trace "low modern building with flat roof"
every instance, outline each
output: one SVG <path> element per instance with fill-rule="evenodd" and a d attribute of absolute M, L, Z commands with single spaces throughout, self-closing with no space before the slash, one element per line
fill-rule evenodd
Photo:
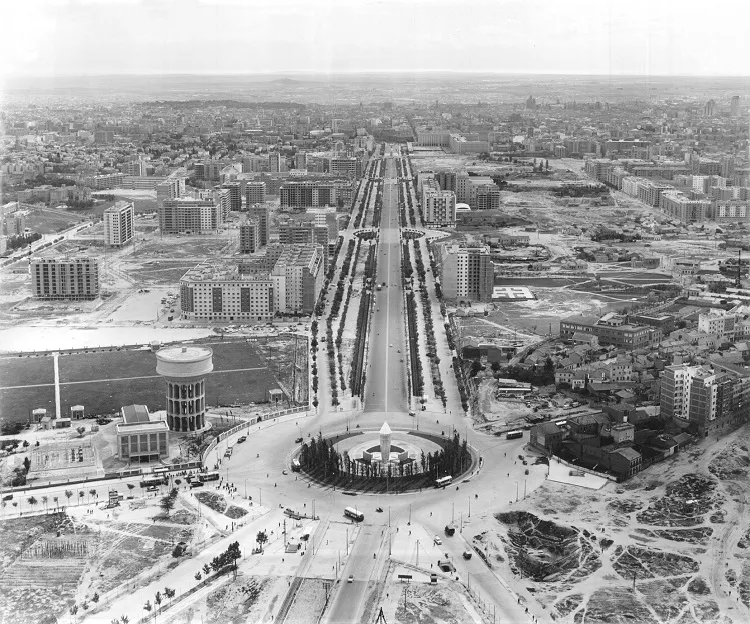
<path fill-rule="evenodd" d="M 168 457 L 169 453 L 169 429 L 165 421 L 153 418 L 145 405 L 130 405 L 121 408 L 122 422 L 116 425 L 117 445 L 118 458 L 130 462 L 155 462 Z"/>

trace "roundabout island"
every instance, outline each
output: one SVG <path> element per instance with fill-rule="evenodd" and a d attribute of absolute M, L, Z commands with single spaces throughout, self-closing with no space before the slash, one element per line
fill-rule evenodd
<path fill-rule="evenodd" d="M 412 492 L 436 486 L 446 487 L 453 480 L 471 472 L 478 462 L 478 458 L 471 446 L 456 433 L 452 438 L 423 431 L 407 430 L 393 432 L 386 421 L 379 430 L 367 430 L 324 437 L 322 434 L 304 443 L 294 457 L 292 465 L 297 466 L 315 485 L 337 487 L 352 492 L 378 494 Z"/>

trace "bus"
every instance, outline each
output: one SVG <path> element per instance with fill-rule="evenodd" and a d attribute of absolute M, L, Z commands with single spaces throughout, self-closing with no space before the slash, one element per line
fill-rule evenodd
<path fill-rule="evenodd" d="M 301 465 L 299 459 L 295 458 L 296 459 L 292 459 L 291 466 L 292 471 L 295 472 L 299 472 L 301 469 Z"/>
<path fill-rule="evenodd" d="M 452 482 L 452 476 L 445 476 L 435 480 L 435 487 L 437 488 L 444 487 L 451 484 Z"/>
<path fill-rule="evenodd" d="M 156 476 L 152 477 L 148 477 L 144 478 L 140 485 L 143 488 L 154 486 L 159 486 L 167 484 L 168 480 L 165 476 Z"/>
<path fill-rule="evenodd" d="M 514 430 L 506 433 L 506 439 L 509 440 L 513 439 L 522 438 L 523 436 L 523 430 Z"/>
<path fill-rule="evenodd" d="M 356 521 L 364 521 L 364 514 L 360 512 L 354 508 L 350 507 L 346 507 L 344 510 L 344 515 Z"/>
<path fill-rule="evenodd" d="M 198 478 L 202 482 L 212 481 L 219 480 L 220 476 L 218 472 L 211 472 L 207 473 L 199 474 Z"/>
<path fill-rule="evenodd" d="M 553 423 L 559 427 L 562 427 L 567 425 L 567 420 L 560 420 Z"/>

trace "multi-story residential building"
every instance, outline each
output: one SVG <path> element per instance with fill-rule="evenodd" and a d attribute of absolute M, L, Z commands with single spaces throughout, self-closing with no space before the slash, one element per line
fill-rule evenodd
<path fill-rule="evenodd" d="M 120 247 L 127 244 L 134 237 L 134 206 L 133 202 L 117 201 L 114 205 L 108 208 L 103 212 L 104 228 L 104 237 L 105 245 L 109 246 Z"/>
<path fill-rule="evenodd" d="M 305 211 L 307 215 L 314 215 L 314 222 L 316 226 L 324 226 L 328 228 L 328 236 L 329 242 L 336 239 L 338 234 L 338 217 L 336 208 L 328 206 L 330 207 L 314 208 L 309 208 Z"/>
<path fill-rule="evenodd" d="M 266 321 L 272 319 L 274 312 L 273 281 L 268 273 L 240 273 L 238 267 L 224 263 L 213 263 L 207 260 L 187 272 L 180 280 L 181 308 L 182 317 L 191 320 L 224 321 Z"/>
<path fill-rule="evenodd" d="M 304 221 L 290 220 L 279 225 L 279 243 L 283 245 L 290 245 L 313 244 L 320 245 L 323 250 L 324 271 L 327 271 L 330 240 L 329 235 L 329 228 L 325 225 L 317 225 L 315 221 Z"/>
<path fill-rule="evenodd" d="M 261 203 L 248 205 L 248 212 L 250 217 L 258 220 L 259 226 L 259 242 L 260 246 L 265 246 L 269 244 L 270 240 L 270 208 L 267 204 Z"/>
<path fill-rule="evenodd" d="M 248 210 L 255 204 L 263 204 L 266 200 L 266 184 L 262 181 L 247 181 L 245 184 L 245 191 L 246 205 Z"/>
<path fill-rule="evenodd" d="M 210 199 L 198 199 L 186 197 L 165 200 L 162 206 L 158 208 L 159 226 L 162 234 L 193 234 L 214 232 L 221 227 L 225 220 L 225 206 Z"/>
<path fill-rule="evenodd" d="M 99 190 L 122 187 L 124 178 L 124 175 L 120 172 L 116 173 L 97 175 L 84 178 L 84 184 L 89 187 L 95 190 Z"/>
<path fill-rule="evenodd" d="M 229 191 L 229 206 L 231 211 L 239 212 L 242 208 L 242 202 L 241 183 L 237 181 L 231 181 L 223 184 L 221 188 Z"/>
<path fill-rule="evenodd" d="M 587 334 L 596 336 L 600 344 L 617 346 L 632 350 L 650 347 L 658 343 L 662 334 L 658 327 L 634 324 L 628 323 L 626 317 L 613 313 L 609 313 L 601 318 L 580 316 L 573 316 L 560 320 L 560 338 L 571 339 L 577 333 Z"/>
<path fill-rule="evenodd" d="M 705 366 L 674 365 L 666 367 L 661 379 L 660 407 L 662 415 L 684 425 L 693 425 L 701 435 L 707 435 L 728 425 L 746 420 L 750 413 L 750 377 L 745 369 L 713 363 Z"/>
<path fill-rule="evenodd" d="M 278 152 L 270 152 L 268 155 L 268 171 L 271 173 L 279 173 L 283 171 L 287 171 L 286 160 L 285 156 Z"/>
<path fill-rule="evenodd" d="M 161 205 L 166 199 L 176 199 L 184 196 L 186 192 L 186 185 L 187 173 L 185 169 L 181 167 L 170 175 L 156 186 L 157 198 L 157 206 Z"/>
<path fill-rule="evenodd" d="M 423 187 L 422 199 L 423 221 L 425 226 L 444 227 L 451 227 L 456 225 L 456 197 L 454 191 L 442 191 L 435 180 L 431 185 Z"/>
<path fill-rule="evenodd" d="M 723 339 L 731 342 L 736 339 L 736 331 L 742 319 L 741 315 L 721 310 L 712 310 L 699 314 L 698 323 L 698 330 L 708 334 L 718 335 Z"/>
<path fill-rule="evenodd" d="M 36 258 L 32 260 L 30 268 L 32 279 L 32 295 L 38 298 L 51 299 L 95 299 L 99 293 L 99 283 L 98 262 L 95 258 L 83 257 L 77 257 L 68 259 L 48 259 Z"/>
<path fill-rule="evenodd" d="M 324 159 L 324 172 L 349 177 L 358 180 L 362 177 L 363 167 L 362 159 L 355 157 L 342 157 L 332 157 Z"/>
<path fill-rule="evenodd" d="M 225 167 L 231 163 L 226 160 L 203 160 L 205 161 L 195 163 L 194 176 L 199 180 L 214 181 L 218 182 Z"/>
<path fill-rule="evenodd" d="M 501 199 L 501 193 L 498 187 L 494 184 L 489 184 L 473 186 L 473 192 L 470 198 L 470 206 L 477 210 L 493 210 L 500 209 L 502 204 Z"/>
<path fill-rule="evenodd" d="M 256 253 L 261 246 L 260 241 L 260 224 L 257 218 L 250 217 L 240 225 L 240 253 Z"/>
<path fill-rule="evenodd" d="M 701 222 L 706 220 L 706 217 L 711 208 L 711 202 L 707 200 L 697 200 L 691 199 L 678 191 L 668 191 L 662 193 L 660 202 L 662 210 L 667 214 L 685 223 Z"/>
<path fill-rule="evenodd" d="M 324 249 L 319 245 L 279 245 L 283 248 L 276 258 L 271 274 L 274 286 L 274 311 L 285 313 L 312 313 L 323 285 L 324 276 L 323 259 Z"/>
<path fill-rule="evenodd" d="M 454 301 L 491 301 L 494 283 L 494 277 L 493 264 L 490 259 L 490 251 L 488 246 L 461 246 L 454 244 L 440 244 L 437 256 L 439 268 L 441 289 L 445 298 Z"/>
<path fill-rule="evenodd" d="M 288 181 L 283 183 L 280 188 L 280 204 L 282 208 L 304 209 L 310 207 L 333 206 L 337 206 L 339 197 L 339 186 L 332 182 L 314 181 L 306 180 L 308 181 Z"/>
<path fill-rule="evenodd" d="M 714 221 L 725 223 L 737 223 L 750 221 L 750 203 L 746 200 L 721 198 L 714 200 L 711 205 L 710 216 Z M 724 189 L 730 193 L 733 189 Z M 737 190 L 736 186 L 733 190 Z"/>
<path fill-rule="evenodd" d="M 294 156 L 294 168 L 298 170 L 307 171 L 307 152 L 297 152 Z"/>

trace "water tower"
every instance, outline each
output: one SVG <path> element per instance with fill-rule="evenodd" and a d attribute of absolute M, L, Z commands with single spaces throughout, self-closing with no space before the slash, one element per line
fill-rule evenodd
<path fill-rule="evenodd" d="M 213 369 L 212 348 L 190 345 L 192 346 L 177 346 L 160 349 L 156 354 L 157 360 L 157 373 L 166 379 L 166 401 L 167 423 L 171 431 L 179 432 L 198 431 L 205 427 L 205 378 Z"/>

